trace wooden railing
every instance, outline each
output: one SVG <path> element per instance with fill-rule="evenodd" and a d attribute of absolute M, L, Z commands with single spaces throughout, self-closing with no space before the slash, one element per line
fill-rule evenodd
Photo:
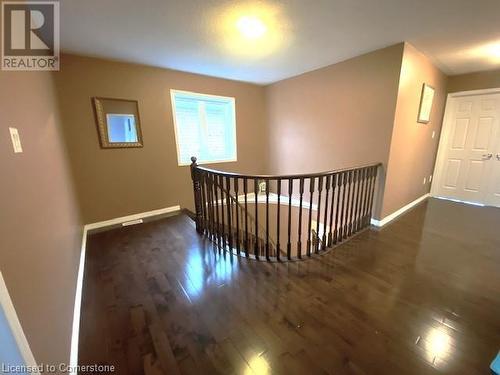
<path fill-rule="evenodd" d="M 220 249 L 259 259 L 264 258 L 268 261 L 302 259 L 304 255 L 308 257 L 325 251 L 344 241 L 370 225 L 377 174 L 380 164 L 375 164 L 320 173 L 289 175 L 248 175 L 226 172 L 200 167 L 193 156 L 191 166 L 196 214 L 195 219 L 197 231 L 211 239 Z"/>

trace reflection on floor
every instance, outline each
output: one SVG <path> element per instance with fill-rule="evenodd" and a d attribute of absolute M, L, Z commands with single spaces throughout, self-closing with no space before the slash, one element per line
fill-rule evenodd
<path fill-rule="evenodd" d="M 380 231 L 369 230 L 324 256 L 300 262 L 273 264 L 219 255 L 210 242 L 197 234 L 190 219 L 183 215 L 94 235 L 89 237 L 80 340 L 80 364 L 107 363 L 117 365 L 119 374 L 265 374 L 269 373 L 298 374 L 485 374 L 500 345 L 500 232 L 500 209 L 475 207 L 437 200 L 429 200 Z"/>

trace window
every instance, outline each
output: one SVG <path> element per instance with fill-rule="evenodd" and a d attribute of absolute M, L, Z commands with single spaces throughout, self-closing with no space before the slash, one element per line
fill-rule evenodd
<path fill-rule="evenodd" d="M 210 163 L 236 161 L 237 157 L 236 143 L 235 98 L 214 96 L 182 91 L 171 90 L 171 95 L 177 148 L 178 160 L 178 165 L 189 165 L 191 162 L 190 158 L 195 155 L 200 163 Z"/>

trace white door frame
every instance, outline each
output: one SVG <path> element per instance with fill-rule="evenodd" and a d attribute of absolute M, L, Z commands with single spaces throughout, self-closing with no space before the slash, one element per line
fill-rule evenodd
<path fill-rule="evenodd" d="M 500 93 L 500 87 L 498 88 L 494 88 L 477 90 L 463 91 L 451 93 L 448 93 L 445 108 L 445 114 L 444 114 L 437 154 L 431 187 L 431 196 L 435 197 L 439 197 L 437 193 L 439 182 L 442 177 L 441 173 L 443 169 L 443 164 L 446 151 L 446 145 L 450 136 L 452 109 L 452 104 L 455 98 L 470 96 L 492 94 L 496 94 Z M 465 201 L 464 203 L 478 205 L 478 203 Z"/>

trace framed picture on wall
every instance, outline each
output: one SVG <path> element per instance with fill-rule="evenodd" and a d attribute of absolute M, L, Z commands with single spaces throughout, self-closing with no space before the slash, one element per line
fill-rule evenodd
<path fill-rule="evenodd" d="M 108 98 L 94 97 L 93 101 L 97 125 L 101 148 L 132 148 L 143 147 L 142 135 L 139 116 L 138 103 L 136 100 L 117 99 Z"/>
<path fill-rule="evenodd" d="M 435 89 L 431 86 L 425 83 L 424 83 L 422 87 L 420 103 L 418 114 L 417 122 L 426 124 L 429 123 L 431 114 Z"/>

